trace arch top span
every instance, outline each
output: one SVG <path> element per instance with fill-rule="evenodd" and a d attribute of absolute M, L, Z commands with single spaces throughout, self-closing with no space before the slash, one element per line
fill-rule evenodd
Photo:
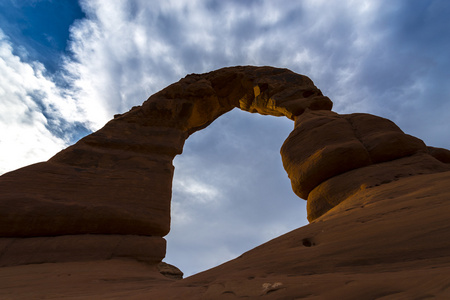
<path fill-rule="evenodd" d="M 203 74 L 191 74 L 148 98 L 141 107 L 134 108 L 129 112 L 120 116 L 132 122 L 142 122 L 167 126 L 183 130 L 189 135 L 194 132 L 205 127 L 221 115 L 237 107 L 247 112 L 276 116 L 285 116 L 293 120 L 307 109 L 316 110 L 331 110 L 332 106 L 331 100 L 323 94 L 308 77 L 293 72 L 289 70 L 271 67 L 238 66 L 225 68 Z"/>
<path fill-rule="evenodd" d="M 58 153 L 48 161 L 29 166 L 1 176 L 0 181 L 0 206 L 9 208 L 0 212 L 0 236 L 15 237 L 52 236 L 86 234 L 109 234 L 165 236 L 170 230 L 170 203 L 172 191 L 173 166 L 172 161 L 176 154 L 181 154 L 185 141 L 190 134 L 207 126 L 221 115 L 236 107 L 246 111 L 275 116 L 285 116 L 294 120 L 306 110 L 331 110 L 332 102 L 305 76 L 296 74 L 289 70 L 270 67 L 237 66 L 221 69 L 203 74 L 191 74 L 153 95 L 140 106 L 132 108 L 129 112 L 116 116 L 102 128 Z M 14 207 L 15 202 L 21 203 L 21 208 Z M 27 226 L 32 219 L 34 226 Z"/>

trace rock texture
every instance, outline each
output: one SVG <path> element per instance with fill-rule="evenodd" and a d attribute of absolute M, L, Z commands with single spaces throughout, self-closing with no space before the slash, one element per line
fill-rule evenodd
<path fill-rule="evenodd" d="M 447 219 L 450 212 L 450 171 L 406 177 L 356 193 L 308 225 L 295 230 L 245 253 L 239 257 L 220 266 L 181 280 L 175 281 L 161 275 L 155 266 L 118 258 L 102 261 L 33 264 L 0 268 L 0 299 L 169 299 L 304 299 L 345 299 L 349 300 L 372 299 L 450 299 L 450 224 Z"/>
<path fill-rule="evenodd" d="M 190 75 L 149 98 L 144 104 L 116 117 L 102 128 L 48 160 L 0 176 L 0 299 L 56 298 L 135 299 L 261 299 L 401 299 L 450 298 L 450 227 L 448 220 L 450 209 L 450 151 L 426 146 L 422 141 L 404 133 L 391 121 L 368 114 L 340 115 L 330 111 L 332 104 L 308 78 L 285 69 L 266 67 L 232 67 L 200 75 Z M 262 245 L 223 265 L 183 280 L 181 270 L 161 262 L 165 254 L 165 235 L 170 229 L 170 203 L 174 156 L 181 153 L 185 140 L 190 134 L 207 126 L 219 116 L 236 107 L 251 112 L 287 117 L 295 121 L 295 128 L 281 148 L 281 155 L 295 194 L 308 201 L 308 217 L 310 224 Z"/>
<path fill-rule="evenodd" d="M 308 225 L 295 230 L 247 252 L 235 259 L 220 266 L 171 284 L 152 288 L 145 293 L 159 299 L 344 299 L 352 300 L 369 299 L 450 299 L 450 225 L 448 218 L 450 211 L 450 187 L 450 171 L 443 172 L 410 176 L 377 186 L 359 191 Z M 144 294 L 137 294 L 135 299 L 144 299 Z"/>
<path fill-rule="evenodd" d="M 165 255 L 166 241 L 161 237 L 154 237 L 130 235 L 64 235 L 66 236 L 46 237 L 18 238 L 4 238 L 0 239 L 0 267 L 20 265 L 50 263 L 56 263 L 82 261 L 105 260 L 117 258 L 130 258 L 151 264 L 158 264 Z"/>
<path fill-rule="evenodd" d="M 281 148 L 281 152 L 284 166 L 291 180 L 294 192 L 300 197 L 307 200 L 308 219 L 312 221 L 357 192 L 366 189 L 385 184 L 403 177 L 447 171 L 449 167 L 446 163 L 445 149 L 428 148 L 421 140 L 404 133 L 392 122 L 383 118 L 367 114 L 360 114 L 340 115 L 330 111 L 308 111 L 296 118 L 294 129 Z"/>

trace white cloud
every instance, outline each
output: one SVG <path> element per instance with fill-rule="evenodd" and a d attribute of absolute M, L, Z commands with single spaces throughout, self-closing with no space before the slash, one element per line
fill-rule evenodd
<path fill-rule="evenodd" d="M 51 131 L 51 127 L 58 126 L 63 130 L 63 125 L 57 123 L 63 120 L 69 122 L 85 121 L 80 117 L 82 113 L 78 109 L 74 100 L 67 94 L 62 95 L 59 89 L 52 80 L 44 75 L 45 71 L 43 65 L 37 62 L 23 62 L 19 56 L 13 54 L 13 47 L 0 29 L 0 75 L 1 79 L 0 84 L 0 174 L 29 164 L 48 159 L 60 150 L 68 145 L 69 140 L 63 136 L 58 137 Z M 52 119 L 47 118 L 50 114 Z"/>
<path fill-rule="evenodd" d="M 173 185 L 173 193 L 183 194 L 187 198 L 183 200 L 204 205 L 217 203 L 220 195 L 218 190 L 213 186 L 197 180 L 188 177 L 182 178 L 177 177 Z"/>
<path fill-rule="evenodd" d="M 125 112 L 135 105 L 139 105 L 149 96 L 175 80 L 185 75 L 185 71 L 177 60 L 174 51 L 176 45 L 171 45 L 163 38 L 162 33 L 158 32 L 156 19 L 159 14 L 157 5 L 144 7 L 138 7 L 134 13 L 125 1 L 106 2 L 102 1 L 82 1 L 82 6 L 90 18 L 79 21 L 72 26 L 70 48 L 73 53 L 73 60 L 67 60 L 65 67 L 73 85 L 78 90 L 77 99 L 81 106 L 85 108 L 88 119 L 95 123 L 95 127 L 99 128 L 115 114 Z"/>

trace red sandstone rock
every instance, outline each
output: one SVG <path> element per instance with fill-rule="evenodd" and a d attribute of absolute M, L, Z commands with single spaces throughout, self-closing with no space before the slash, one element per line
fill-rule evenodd
<path fill-rule="evenodd" d="M 449 190 L 450 172 L 436 173 L 403 177 L 398 180 L 358 192 L 311 223 L 266 243 L 220 266 L 181 280 L 175 281 L 162 276 L 155 265 L 142 264 L 135 261 L 114 259 L 102 261 L 34 264 L 0 268 L 0 299 L 58 298 L 63 299 L 231 299 L 242 297 L 248 299 L 346 299 L 350 300 L 369 299 L 450 299 L 450 225 L 448 218 L 450 211 Z"/>
<path fill-rule="evenodd" d="M 360 191 L 308 225 L 295 230 L 245 253 L 236 259 L 217 267 L 169 285 L 152 288 L 145 294 L 166 299 L 231 299 L 240 297 L 250 299 L 398 299 L 418 299 L 423 298 L 446 299 L 450 298 L 450 224 L 448 220 L 450 190 L 448 186 L 450 171 L 433 174 L 410 176 L 378 186 Z M 135 299 L 145 299 L 143 295 L 136 295 Z"/>
<path fill-rule="evenodd" d="M 47 162 L 36 164 L 0 176 L 0 274 L 0 299 L 19 299 L 63 297 L 106 299 L 225 299 L 238 297 L 276 299 L 373 299 L 450 298 L 450 226 L 448 222 L 450 189 L 450 151 L 426 146 L 418 139 L 405 134 L 391 121 L 367 114 L 339 115 L 330 111 L 332 102 L 322 94 L 307 77 L 286 70 L 267 67 L 233 67 L 199 75 L 190 75 L 149 98 L 143 105 L 116 117 L 103 128 L 56 155 Z M 180 281 L 181 272 L 174 267 L 160 263 L 165 251 L 164 235 L 169 231 L 171 183 L 173 173 L 172 158 L 181 152 L 186 138 L 235 106 L 248 111 L 287 117 L 295 121 L 295 128 L 281 149 L 284 166 L 298 195 L 307 199 L 310 224 L 260 246 L 221 266 Z"/>
<path fill-rule="evenodd" d="M 285 115 L 291 118 L 308 107 L 315 109 L 331 109 L 331 101 L 323 95 L 306 76 L 296 74 L 288 70 L 268 67 L 236 67 L 223 69 L 202 75 L 192 74 L 152 96 L 141 105 L 107 123 L 102 129 L 84 138 L 74 145 L 58 153 L 47 162 L 36 164 L 0 176 L 0 236 L 13 237 L 50 236 L 80 234 L 118 234 L 164 236 L 170 231 L 170 205 L 173 170 L 172 161 L 175 155 L 180 154 L 186 138 L 192 133 L 206 126 L 222 114 L 236 107 L 253 112 L 280 116 Z"/>
<path fill-rule="evenodd" d="M 18 238 L 4 238 L 0 239 L 0 267 L 7 267 L 21 265 L 49 263 L 58 263 L 82 261 L 87 261 L 108 260 L 116 258 L 131 258 L 151 264 L 159 263 L 165 255 L 166 247 L 166 242 L 164 238 L 160 237 L 137 236 L 133 235 L 64 235 L 66 236 L 46 237 Z"/>
<path fill-rule="evenodd" d="M 392 122 L 383 118 L 367 114 L 360 114 L 340 115 L 330 111 L 307 111 L 296 118 L 294 129 L 281 148 L 283 164 L 291 180 L 294 192 L 300 197 L 307 200 L 308 220 L 312 221 L 357 192 L 364 189 L 388 183 L 401 177 L 447 171 L 450 170 L 449 166 L 431 156 L 425 144 L 420 140 L 404 133 Z M 445 153 L 442 149 L 439 153 Z"/>
<path fill-rule="evenodd" d="M 9 246 L 0 253 L 0 261 L 4 265 L 59 261 L 76 261 L 83 259 L 122 257 L 110 247 L 116 242 L 114 238 L 104 241 L 104 235 L 118 235 L 135 236 L 130 241 L 140 240 L 142 236 L 150 236 L 143 245 L 146 255 L 130 250 L 129 256 L 139 260 L 152 258 L 154 263 L 163 259 L 165 252 L 161 247 L 162 239 L 170 230 L 170 206 L 174 156 L 181 153 L 186 138 L 195 131 L 204 128 L 221 115 L 236 107 L 252 112 L 293 118 L 307 109 L 331 109 L 332 103 L 314 85 L 310 79 L 287 70 L 268 67 L 236 67 L 223 69 L 201 75 L 192 74 L 152 96 L 140 106 L 132 108 L 128 113 L 117 115 L 101 129 L 55 155 L 49 161 L 35 164 L 0 176 L 0 238 L 0 245 L 22 245 L 24 250 L 14 254 L 15 247 Z M 62 254 L 54 256 L 53 249 L 57 249 Z M 85 245 L 84 250 L 77 251 L 81 245 Z M 51 248 L 44 248 L 47 240 Z M 131 248 L 137 245 L 132 241 Z"/>
<path fill-rule="evenodd" d="M 311 190 L 327 179 L 350 170 L 366 166 L 371 163 L 369 154 L 358 138 L 355 135 L 351 124 L 339 115 L 333 112 L 323 111 L 314 112 L 308 111 L 297 118 L 295 128 L 286 140 L 281 149 L 281 153 L 284 167 L 291 181 L 294 192 L 301 198 L 306 199 Z"/>
<path fill-rule="evenodd" d="M 158 264 L 158 269 L 159 273 L 171 279 L 175 279 L 178 280 L 183 278 L 183 272 L 176 267 L 172 265 L 168 264 L 164 262 L 162 262 Z"/>

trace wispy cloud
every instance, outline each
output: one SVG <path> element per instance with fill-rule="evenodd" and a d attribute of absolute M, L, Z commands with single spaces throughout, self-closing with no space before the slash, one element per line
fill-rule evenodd
<path fill-rule="evenodd" d="M 446 69 L 442 64 L 445 54 L 443 49 L 448 49 L 448 39 L 432 36 L 445 31 L 442 12 L 449 9 L 442 1 L 432 1 L 427 4 L 415 3 L 412 9 L 408 2 L 398 0 L 386 6 L 372 1 L 304 1 L 300 2 L 246 1 L 168 1 L 150 4 L 146 1 L 120 1 L 109 3 L 102 1 L 81 1 L 88 18 L 73 25 L 71 46 L 75 59 L 67 62 L 66 67 L 72 77 L 74 87 L 79 89 L 78 99 L 98 128 L 115 114 L 139 104 L 151 94 L 188 73 L 203 72 L 229 65 L 248 64 L 286 67 L 311 77 L 335 103 L 335 110 L 345 113 L 357 111 L 370 112 L 391 118 L 415 132 L 397 112 L 402 109 L 411 110 L 411 103 L 421 102 L 428 92 L 421 82 L 436 86 L 441 83 L 439 90 L 444 92 L 432 98 L 438 99 L 448 93 L 442 78 Z M 444 103 L 436 102 L 434 113 L 438 114 Z"/>

